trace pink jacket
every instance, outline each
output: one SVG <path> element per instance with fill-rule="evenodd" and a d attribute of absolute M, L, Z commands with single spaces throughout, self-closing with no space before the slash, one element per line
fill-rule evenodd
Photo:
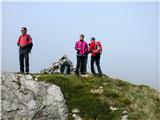
<path fill-rule="evenodd" d="M 75 45 L 75 49 L 77 50 L 77 55 L 86 55 L 88 52 L 88 44 L 84 41 L 79 41 L 81 40 L 77 41 Z"/>

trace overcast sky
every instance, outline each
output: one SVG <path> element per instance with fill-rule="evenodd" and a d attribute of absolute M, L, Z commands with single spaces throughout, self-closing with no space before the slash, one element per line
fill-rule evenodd
<path fill-rule="evenodd" d="M 26 26 L 28 29 L 28 33 L 33 37 L 34 47 L 30 56 L 30 66 L 31 72 L 38 72 L 42 69 L 48 67 L 55 61 L 65 54 L 67 54 L 74 64 L 76 63 L 76 52 L 74 49 L 74 45 L 82 32 L 85 36 L 85 40 L 89 43 L 90 38 L 94 37 L 102 42 L 103 46 L 103 53 L 101 57 L 101 64 L 103 72 L 108 75 L 119 78 L 137 84 L 145 84 L 157 89 L 159 85 L 158 72 L 158 36 L 158 28 L 159 26 L 158 21 L 159 9 L 158 2 L 88 2 L 3 2 L 2 5 L 2 67 L 3 71 L 10 71 L 12 72 L 19 71 L 18 48 L 16 42 L 20 34 L 20 30 L 22 26 Z M 90 60 L 87 67 L 88 69 L 90 66 Z"/>

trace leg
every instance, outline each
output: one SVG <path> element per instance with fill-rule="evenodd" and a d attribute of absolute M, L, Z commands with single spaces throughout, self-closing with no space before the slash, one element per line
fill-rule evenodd
<path fill-rule="evenodd" d="M 102 75 L 102 73 L 100 65 L 100 54 L 99 54 L 97 55 L 96 56 L 96 63 L 97 69 L 100 75 Z"/>
<path fill-rule="evenodd" d="M 85 56 L 81 56 L 81 74 L 85 74 Z"/>
<path fill-rule="evenodd" d="M 29 53 L 27 51 L 24 56 L 25 60 L 25 69 L 26 73 L 29 73 Z"/>
<path fill-rule="evenodd" d="M 70 74 L 70 66 L 71 65 L 67 64 L 67 74 Z"/>
<path fill-rule="evenodd" d="M 64 73 L 64 69 L 65 67 L 63 63 L 60 68 L 60 72 L 63 73 Z"/>
<path fill-rule="evenodd" d="M 20 49 L 19 54 L 19 58 L 20 68 L 20 72 L 24 73 L 24 55 Z"/>
<path fill-rule="evenodd" d="M 92 74 L 96 75 L 94 74 L 96 74 L 94 68 L 95 57 L 93 56 L 91 56 L 91 70 Z"/>
<path fill-rule="evenodd" d="M 75 73 L 78 74 L 79 74 L 80 62 L 80 56 L 77 56 L 77 62 L 76 69 Z"/>
<path fill-rule="evenodd" d="M 87 67 L 88 55 L 87 56 L 86 54 L 85 58 L 84 62 L 85 61 L 84 67 L 85 71 L 84 69 L 85 73 L 87 73 Z"/>

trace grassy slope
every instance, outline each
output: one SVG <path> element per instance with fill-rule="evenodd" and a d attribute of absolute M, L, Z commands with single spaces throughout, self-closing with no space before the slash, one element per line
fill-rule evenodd
<path fill-rule="evenodd" d="M 80 110 L 80 116 L 85 120 L 120 120 L 122 115 L 122 111 L 124 110 L 128 110 L 129 112 L 129 116 L 130 120 L 160 120 L 160 94 L 156 91 L 146 86 L 139 86 L 131 84 L 127 82 L 122 81 L 118 79 L 113 79 L 106 76 L 102 78 L 100 77 L 91 76 L 86 78 L 82 77 L 78 77 L 74 75 L 68 75 L 68 76 L 60 74 L 54 74 L 52 75 L 47 74 L 41 75 L 37 78 L 41 81 L 45 81 L 51 83 L 53 83 L 61 87 L 61 89 L 67 101 L 68 109 L 71 114 L 71 110 L 76 108 Z M 98 88 L 102 86 L 104 90 L 103 93 L 91 93 L 90 91 Z M 109 106 L 115 107 L 119 108 L 115 111 L 110 110 Z M 69 120 L 73 120 L 70 114 L 69 116 Z"/>

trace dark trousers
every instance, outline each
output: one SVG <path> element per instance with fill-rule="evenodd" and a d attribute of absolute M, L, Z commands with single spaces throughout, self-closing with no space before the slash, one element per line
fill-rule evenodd
<path fill-rule="evenodd" d="M 95 55 L 97 56 L 91 56 L 91 72 L 94 74 L 96 74 L 94 67 L 94 63 L 96 63 L 97 69 L 100 75 L 102 75 L 102 73 L 100 65 L 100 54 Z"/>
<path fill-rule="evenodd" d="M 24 74 L 24 62 L 25 64 L 25 72 L 29 73 L 29 53 L 28 49 L 24 48 L 20 48 L 22 49 L 19 49 L 19 58 L 20 68 L 20 72 L 23 72 Z"/>
<path fill-rule="evenodd" d="M 84 62 L 84 70 L 86 74 L 87 72 L 87 65 L 88 59 L 88 55 L 86 55 L 84 59 L 85 59 Z"/>
<path fill-rule="evenodd" d="M 79 70 L 80 70 L 81 74 L 85 74 L 85 56 L 78 56 L 77 54 L 77 63 L 76 70 L 76 74 L 79 74 Z"/>

